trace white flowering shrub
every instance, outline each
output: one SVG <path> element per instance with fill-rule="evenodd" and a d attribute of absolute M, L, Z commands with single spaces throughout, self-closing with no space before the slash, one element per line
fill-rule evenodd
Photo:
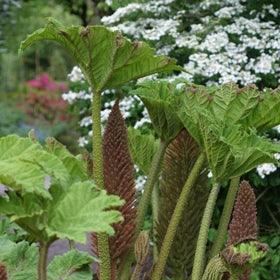
<path fill-rule="evenodd" d="M 255 83 L 260 87 L 276 87 L 280 82 L 280 55 L 279 8 L 274 5 L 259 5 L 259 1 L 255 1 L 255 6 L 252 7 L 253 1 L 231 0 L 215 1 L 217 0 L 193 1 L 160 0 L 141 3 L 131 3 L 125 7 L 120 7 L 110 16 L 103 17 L 101 21 L 105 25 L 119 30 L 127 36 L 146 41 L 155 46 L 160 53 L 178 58 L 178 62 L 186 68 L 192 75 L 184 73 L 180 75 L 198 84 L 220 84 L 232 81 L 242 86 Z"/>

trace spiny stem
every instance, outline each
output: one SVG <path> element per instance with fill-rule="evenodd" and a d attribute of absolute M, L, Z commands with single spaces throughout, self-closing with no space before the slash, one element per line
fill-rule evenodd
<path fill-rule="evenodd" d="M 152 280 L 156 280 L 161 279 L 171 246 L 180 220 L 184 209 L 185 204 L 189 195 L 191 188 L 194 183 L 205 160 L 205 153 L 201 153 L 196 161 L 188 178 L 184 186 L 180 195 L 172 216 L 169 225 L 163 242 L 161 248 L 157 263 L 156 264 L 155 269 L 152 276 Z"/>
<path fill-rule="evenodd" d="M 47 273 L 46 269 L 47 261 L 47 256 L 49 244 L 47 243 L 42 243 L 40 242 L 39 256 L 38 265 L 38 280 L 47 280 Z"/>
<path fill-rule="evenodd" d="M 157 152 L 154 157 L 151 166 L 142 196 L 138 207 L 137 216 L 137 230 L 135 236 L 135 240 L 136 240 L 143 226 L 144 221 L 147 210 L 151 199 L 153 188 L 158 178 L 166 149 L 169 143 L 169 141 L 161 139 Z M 130 267 L 133 260 L 133 251 L 132 248 L 126 257 L 124 264 L 120 272 L 119 277 L 120 280 L 125 280 L 129 279 L 130 271 Z"/>
<path fill-rule="evenodd" d="M 92 155 L 94 167 L 93 172 L 93 179 L 98 189 L 102 190 L 104 187 L 103 163 L 102 146 L 101 120 L 101 92 L 93 92 L 92 115 L 93 147 L 93 151 Z M 109 245 L 108 236 L 106 233 L 98 233 L 98 246 L 99 258 L 101 262 L 100 265 L 100 280 L 111 280 L 111 273 Z M 89 81 L 92 89 L 94 84 Z"/>
<path fill-rule="evenodd" d="M 216 236 L 210 252 L 209 259 L 210 259 L 219 253 L 223 245 L 224 240 L 226 235 L 232 212 L 237 192 L 239 188 L 240 177 L 236 177 L 236 178 L 231 179 L 230 185 L 228 191 L 223 210 L 220 220 Z"/>
<path fill-rule="evenodd" d="M 220 183 L 216 182 L 215 182 L 212 187 L 207 203 L 205 208 L 204 213 L 201 224 L 195 252 L 194 262 L 192 274 L 192 280 L 200 280 L 203 272 L 205 256 L 206 247 L 208 236 L 210 226 L 214 209 L 217 198 L 220 188 Z"/>

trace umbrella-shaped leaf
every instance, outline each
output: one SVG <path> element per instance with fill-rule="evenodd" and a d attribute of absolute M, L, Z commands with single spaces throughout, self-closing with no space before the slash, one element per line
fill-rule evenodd
<path fill-rule="evenodd" d="M 183 127 L 181 122 L 177 115 L 177 101 L 179 93 L 176 89 L 176 84 L 171 84 L 166 81 L 160 81 L 148 80 L 150 81 L 145 81 L 139 84 L 139 87 L 131 92 L 131 94 L 137 94 L 143 102 L 147 109 L 154 128 L 158 136 L 166 140 L 170 140 L 177 136 Z"/>
<path fill-rule="evenodd" d="M 54 205 L 52 209 L 49 209 L 48 221 L 46 226 L 46 230 L 49 236 L 55 236 L 59 238 L 67 238 L 82 243 L 86 243 L 86 237 L 85 232 L 106 232 L 111 235 L 114 234 L 114 230 L 110 224 L 121 221 L 122 219 L 119 212 L 115 210 L 104 211 L 107 209 L 122 205 L 123 201 L 116 196 L 108 196 L 105 191 L 94 191 L 95 185 L 90 181 L 85 181 L 83 182 L 78 182 L 71 185 L 63 197 L 59 199 L 56 205 Z"/>
<path fill-rule="evenodd" d="M 38 143 L 34 143 L 30 138 L 21 138 L 15 135 L 9 135 L 11 136 L 4 137 L 0 139 L 0 182 L 5 185 L 16 190 L 20 190 L 23 194 L 28 193 L 36 193 L 46 198 L 52 199 L 45 185 L 46 176 L 48 175 L 57 180 L 62 185 L 66 185 L 69 180 L 69 175 L 64 165 L 56 156 L 46 152 L 42 148 Z"/>
<path fill-rule="evenodd" d="M 102 26 L 89 26 L 85 28 L 81 26 L 65 27 L 50 17 L 45 27 L 36 31 L 27 37 L 21 44 L 19 52 L 24 51 L 30 45 L 39 40 L 54 40 L 58 42 L 69 51 L 76 60 L 78 64 L 86 76 L 91 82 L 95 91 L 100 92 L 108 88 L 112 88 L 127 82 L 131 80 L 156 73 L 177 70 L 184 71 L 183 67 L 175 66 L 176 60 L 165 56 L 154 56 L 155 50 L 151 48 L 146 44 L 138 41 L 132 42 L 122 37 L 118 31 L 113 31 Z"/>
<path fill-rule="evenodd" d="M 52 262 L 48 265 L 47 272 L 48 279 L 51 280 L 63 279 L 64 280 L 68 279 L 69 280 L 92 280 L 92 272 L 89 264 L 93 262 L 98 260 L 92 257 L 86 252 L 75 250 L 70 250 L 70 251 L 60 256 L 55 256 Z"/>
<path fill-rule="evenodd" d="M 154 156 L 158 148 L 159 142 L 159 140 L 156 140 L 153 135 L 146 135 L 142 134 L 139 130 L 134 129 L 130 127 L 127 131 L 128 131 L 129 148 L 131 156 L 133 160 L 133 161 L 140 169 L 144 174 L 148 175 L 151 165 Z"/>

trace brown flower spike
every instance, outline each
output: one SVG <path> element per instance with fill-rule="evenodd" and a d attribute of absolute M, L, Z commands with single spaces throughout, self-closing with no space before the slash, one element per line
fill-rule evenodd
<path fill-rule="evenodd" d="M 115 235 L 109 238 L 109 242 L 111 262 L 111 268 L 112 280 L 116 279 L 117 271 L 117 264 L 122 262 L 123 258 L 133 245 L 136 228 L 136 224 L 135 220 L 137 211 L 136 204 L 136 191 L 134 181 L 134 170 L 129 152 L 127 134 L 125 122 L 119 109 L 119 100 L 117 100 L 114 105 L 108 119 L 106 129 L 104 133 L 103 150 L 104 187 L 108 194 L 118 195 L 120 198 L 125 200 L 125 204 L 117 208 L 125 219 L 121 222 L 113 225 L 115 231 Z M 98 256 L 97 236 L 94 232 L 91 237 L 92 243 L 92 251 Z"/>
<path fill-rule="evenodd" d="M 232 245 L 236 245 L 244 241 L 257 240 L 257 218 L 256 199 L 253 190 L 248 181 L 243 180 L 240 185 L 238 195 L 235 204 L 232 219 L 229 230 L 229 238 L 227 242 L 226 247 Z"/>

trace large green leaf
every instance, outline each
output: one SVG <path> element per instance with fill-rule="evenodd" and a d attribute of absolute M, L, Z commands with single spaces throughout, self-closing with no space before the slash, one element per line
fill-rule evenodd
<path fill-rule="evenodd" d="M 15 243 L 11 241 L 5 237 L 0 237 L 0 262 L 4 264 L 6 268 L 7 276 L 8 280 L 20 280 L 33 279 L 37 279 L 38 248 L 35 243 L 30 246 L 28 242 L 24 241 L 18 242 L 20 243 Z"/>
<path fill-rule="evenodd" d="M 166 140 L 170 140 L 177 136 L 183 128 L 183 126 L 180 120 L 177 115 L 177 105 L 176 100 L 178 102 L 179 92 L 176 88 L 176 84 L 171 84 L 166 81 L 162 80 L 149 80 L 143 82 L 139 84 L 137 89 L 130 92 L 130 94 L 137 94 L 143 102 L 147 109 L 154 129 L 159 137 Z"/>
<path fill-rule="evenodd" d="M 89 264 L 93 262 L 98 260 L 92 257 L 86 252 L 75 250 L 70 250 L 70 251 L 60 256 L 55 256 L 52 262 L 48 265 L 47 272 L 48 280 L 58 280 L 56 279 L 65 280 L 92 280 L 92 272 Z"/>
<path fill-rule="evenodd" d="M 111 235 L 114 234 L 114 230 L 110 224 L 118 222 L 122 220 L 119 212 L 115 210 L 104 210 L 114 207 L 122 205 L 124 201 L 120 200 L 117 196 L 108 196 L 105 191 L 94 191 L 95 185 L 90 181 L 86 181 L 82 182 L 78 182 L 71 185 L 63 197 L 54 205 L 52 209 L 49 209 L 47 225 L 45 223 L 46 231 L 49 236 L 55 236 L 59 238 L 67 238 L 82 243 L 86 243 L 86 237 L 85 232 L 106 232 Z"/>
<path fill-rule="evenodd" d="M 156 140 L 153 135 L 148 135 L 140 134 L 142 133 L 138 130 L 129 127 L 127 131 L 128 131 L 129 147 L 131 156 L 133 161 L 140 169 L 145 175 L 148 175 L 151 165 L 154 156 L 158 148 L 159 142 L 159 140 Z"/>
<path fill-rule="evenodd" d="M 65 186 L 69 181 L 69 175 L 64 165 L 55 155 L 45 152 L 39 144 L 34 142 L 28 138 L 21 138 L 16 135 L 9 135 L 11 136 L 4 137 L 0 139 L 0 182 L 9 187 L 22 192 L 23 194 L 28 193 L 36 193 L 46 198 L 52 199 L 45 185 L 46 176 L 51 176 L 51 178 L 56 179 L 61 185 Z"/>
<path fill-rule="evenodd" d="M 182 91 L 180 107 L 178 111 L 178 115 L 184 125 L 189 132 L 198 143 L 203 151 L 206 153 L 211 170 L 215 178 L 224 179 L 234 178 L 241 175 L 262 163 L 269 162 L 277 163 L 274 154 L 280 151 L 278 145 L 271 143 L 267 140 L 256 135 L 256 129 L 250 125 L 254 125 L 258 128 L 257 124 L 250 122 L 252 115 L 260 104 L 259 99 L 260 94 L 255 87 L 248 87 L 241 89 L 232 84 L 227 84 L 214 88 L 209 88 L 193 85 L 184 87 Z"/>
<path fill-rule="evenodd" d="M 146 44 L 138 41 L 132 42 L 121 36 L 118 31 L 113 31 L 102 26 L 89 26 L 85 28 L 81 26 L 65 27 L 50 17 L 45 27 L 36 31 L 27 37 L 21 44 L 19 50 L 19 54 L 23 51 L 30 45 L 39 40 L 54 40 L 58 42 L 70 52 L 75 59 L 87 78 L 93 85 L 93 90 L 100 92 L 108 88 L 112 88 L 127 82 L 131 80 L 156 73 L 177 70 L 184 71 L 183 67 L 175 66 L 176 60 L 163 56 L 154 56 L 155 50 L 151 48 Z"/>

